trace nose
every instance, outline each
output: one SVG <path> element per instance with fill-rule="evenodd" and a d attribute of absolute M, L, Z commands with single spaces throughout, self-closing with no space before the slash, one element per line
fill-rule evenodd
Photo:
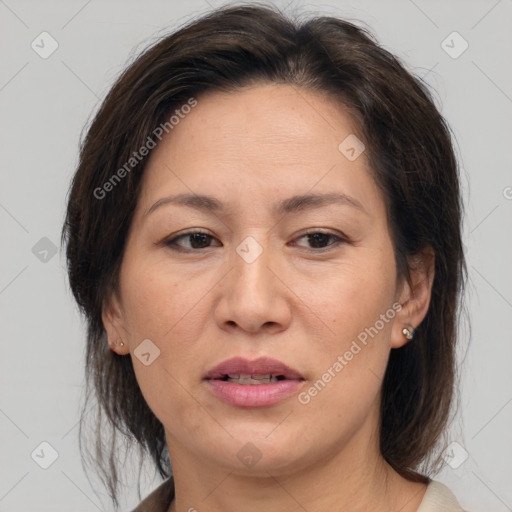
<path fill-rule="evenodd" d="M 251 334 L 261 332 L 268 334 L 277 333 L 287 329 L 291 320 L 291 292 L 283 282 L 287 281 L 280 276 L 278 258 L 272 255 L 270 249 L 261 247 L 263 251 L 253 260 L 254 254 L 247 258 L 241 250 L 232 255 L 232 267 L 223 280 L 219 289 L 221 294 L 215 313 L 216 320 L 220 328 L 224 330 L 241 330 Z"/>

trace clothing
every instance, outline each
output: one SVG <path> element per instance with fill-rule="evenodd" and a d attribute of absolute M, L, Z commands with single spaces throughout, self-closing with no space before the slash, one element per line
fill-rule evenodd
<path fill-rule="evenodd" d="M 451 491 L 442 483 L 435 481 L 430 481 L 422 501 L 416 512 L 464 512 Z"/>
<path fill-rule="evenodd" d="M 464 512 L 458 503 L 454 495 L 444 484 L 435 481 L 431 481 L 428 485 L 423 500 L 416 512 Z M 174 497 L 174 482 L 172 477 L 165 481 L 137 506 L 132 512 L 167 512 L 168 509 Z"/>

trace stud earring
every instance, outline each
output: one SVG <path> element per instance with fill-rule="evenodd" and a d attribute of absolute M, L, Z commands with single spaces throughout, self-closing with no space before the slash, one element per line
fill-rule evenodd
<path fill-rule="evenodd" d="M 120 341 L 120 346 L 123 347 L 124 345 L 124 343 L 121 339 Z"/>
<path fill-rule="evenodd" d="M 405 336 L 407 340 L 412 340 L 415 334 L 415 330 L 412 326 L 408 325 L 408 327 L 404 327 L 402 330 L 403 335 Z"/>

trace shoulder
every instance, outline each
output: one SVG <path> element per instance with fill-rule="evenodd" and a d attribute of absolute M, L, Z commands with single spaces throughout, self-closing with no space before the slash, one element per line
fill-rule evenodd
<path fill-rule="evenodd" d="M 453 493 L 452 493 L 448 487 L 441 483 L 436 481 L 430 481 L 422 501 L 417 511 L 418 512 L 464 512 Z"/>
<path fill-rule="evenodd" d="M 132 512 L 167 512 L 171 502 L 174 497 L 174 482 L 172 476 L 161 484 L 144 499 Z"/>

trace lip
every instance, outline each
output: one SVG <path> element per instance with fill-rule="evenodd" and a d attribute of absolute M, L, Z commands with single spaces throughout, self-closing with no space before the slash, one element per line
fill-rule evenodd
<path fill-rule="evenodd" d="M 213 368 L 205 375 L 204 379 L 219 379 L 228 374 L 265 374 L 282 375 L 287 379 L 303 379 L 302 375 L 297 371 L 278 360 L 266 357 L 261 357 L 252 361 L 241 357 L 234 357 L 223 362 Z"/>
<path fill-rule="evenodd" d="M 275 404 L 294 394 L 305 380 L 299 372 L 275 359 L 262 357 L 252 361 L 241 357 L 235 357 L 221 363 L 210 370 L 204 377 L 206 383 L 215 396 L 230 405 L 241 407 L 263 407 Z M 237 384 L 221 380 L 226 374 L 249 374 L 253 375 L 262 374 L 282 375 L 285 379 L 272 383 L 252 385 Z"/>

